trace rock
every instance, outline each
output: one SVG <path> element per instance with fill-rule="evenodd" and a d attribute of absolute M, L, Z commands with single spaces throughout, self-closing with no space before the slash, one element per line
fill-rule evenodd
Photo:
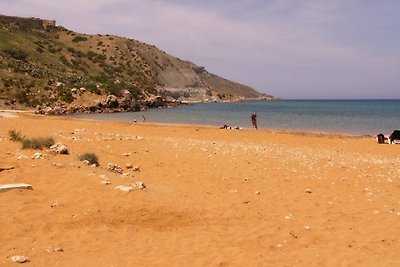
<path fill-rule="evenodd" d="M 119 165 L 111 163 L 108 163 L 107 168 L 110 171 L 115 172 L 121 174 L 123 173 L 123 170 Z"/>
<path fill-rule="evenodd" d="M 98 166 L 96 164 L 92 164 L 91 166 L 92 168 L 96 168 Z"/>
<path fill-rule="evenodd" d="M 20 156 L 19 155 L 17 159 L 20 160 L 27 159 L 28 157 L 22 154 Z"/>
<path fill-rule="evenodd" d="M 312 193 L 312 190 L 308 188 L 306 190 L 305 188 L 305 193 Z"/>
<path fill-rule="evenodd" d="M 16 183 L 12 184 L 4 184 L 0 185 L 0 192 L 5 192 L 14 189 L 22 189 L 33 190 L 32 185 L 24 183 Z"/>
<path fill-rule="evenodd" d="M 134 187 L 139 189 L 143 189 L 147 187 L 146 186 L 143 182 L 139 181 L 137 181 L 134 183 Z"/>
<path fill-rule="evenodd" d="M 81 162 L 83 163 L 81 164 L 89 165 L 91 163 L 87 160 L 85 160 Z"/>
<path fill-rule="evenodd" d="M 103 179 L 100 183 L 104 185 L 110 185 L 111 183 L 112 182 L 108 179 Z"/>
<path fill-rule="evenodd" d="M 130 163 L 126 163 L 125 166 L 126 169 L 132 169 L 133 167 L 134 166 Z"/>
<path fill-rule="evenodd" d="M 11 259 L 13 262 L 22 263 L 30 262 L 30 259 L 28 257 L 24 256 L 16 255 L 17 256 L 12 256 Z"/>
<path fill-rule="evenodd" d="M 123 153 L 122 155 L 126 157 L 132 156 L 131 155 L 131 153 Z"/>
<path fill-rule="evenodd" d="M 260 191 L 256 191 L 255 193 L 256 195 L 260 195 L 261 192 Z"/>
<path fill-rule="evenodd" d="M 114 188 L 117 189 L 118 189 L 123 192 L 129 192 L 133 190 L 134 188 L 130 185 L 119 185 Z"/>
<path fill-rule="evenodd" d="M 8 166 L 6 167 L 0 167 L 0 172 L 7 170 L 11 170 L 15 168 L 14 166 Z"/>
<path fill-rule="evenodd" d="M 53 145 L 50 148 L 50 152 L 52 152 L 58 154 L 69 154 L 69 152 L 68 148 L 64 145 L 60 143 L 57 143 Z"/>
<path fill-rule="evenodd" d="M 40 152 L 36 152 L 32 157 L 32 159 L 39 159 L 43 156 L 42 155 Z"/>
<path fill-rule="evenodd" d="M 53 166 L 57 168 L 61 168 L 65 167 L 65 165 L 60 163 L 53 163 Z"/>
<path fill-rule="evenodd" d="M 134 172 L 140 171 L 139 165 L 138 167 L 137 165 L 132 167 L 132 171 L 136 171 Z"/>
<path fill-rule="evenodd" d="M 130 176 L 132 174 L 128 173 L 122 173 L 121 176 L 126 177 Z"/>

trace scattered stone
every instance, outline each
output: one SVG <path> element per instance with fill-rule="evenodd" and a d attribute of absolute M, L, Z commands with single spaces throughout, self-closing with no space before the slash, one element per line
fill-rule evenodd
<path fill-rule="evenodd" d="M 55 143 L 57 144 L 51 145 L 49 151 L 58 154 L 69 154 L 69 150 L 68 149 L 65 145 L 60 143 Z"/>
<path fill-rule="evenodd" d="M 28 158 L 28 157 L 22 154 L 20 155 L 19 155 L 17 159 L 19 160 L 23 160 Z"/>
<path fill-rule="evenodd" d="M 92 164 L 91 166 L 92 168 L 96 168 L 98 166 L 96 164 Z"/>
<path fill-rule="evenodd" d="M 232 193 L 236 193 L 239 192 L 235 189 L 230 189 L 229 192 Z"/>
<path fill-rule="evenodd" d="M 100 183 L 104 185 L 110 185 L 111 183 L 112 182 L 108 179 L 103 179 Z"/>
<path fill-rule="evenodd" d="M 137 189 L 142 189 L 146 188 L 146 186 L 143 182 L 139 181 L 137 181 L 134 183 L 134 187 L 139 188 Z"/>
<path fill-rule="evenodd" d="M 126 163 L 125 166 L 126 169 L 132 169 L 133 167 L 134 166 L 130 163 Z"/>
<path fill-rule="evenodd" d="M 306 230 L 310 230 L 311 229 L 310 226 L 306 225 L 304 227 Z"/>
<path fill-rule="evenodd" d="M 308 188 L 306 188 L 305 191 L 305 193 L 312 193 L 312 190 Z"/>
<path fill-rule="evenodd" d="M 26 256 L 14 255 L 16 256 L 12 256 L 11 259 L 14 262 L 19 263 L 23 263 L 30 262 L 30 259 Z"/>
<path fill-rule="evenodd" d="M 119 165 L 111 163 L 108 163 L 107 168 L 110 171 L 115 172 L 121 174 L 123 173 L 123 170 Z"/>
<path fill-rule="evenodd" d="M 88 165 L 91 163 L 87 160 L 83 160 L 82 163 L 83 164 Z"/>
<path fill-rule="evenodd" d="M 134 172 L 140 171 L 140 170 L 139 166 L 136 165 L 132 167 L 132 171 L 136 171 Z"/>
<path fill-rule="evenodd" d="M 262 193 L 260 191 L 256 191 L 255 194 L 256 195 L 260 195 Z"/>
<path fill-rule="evenodd" d="M 33 190 L 32 185 L 24 183 L 17 183 L 13 184 L 6 184 L 0 185 L 0 192 L 5 192 L 14 189 L 22 189 Z"/>
<path fill-rule="evenodd" d="M 131 155 L 131 153 L 123 153 L 122 155 L 126 157 L 132 156 Z"/>
<path fill-rule="evenodd" d="M 32 159 L 39 159 L 43 156 L 42 155 L 40 152 L 36 152 L 32 157 Z"/>
<path fill-rule="evenodd" d="M 119 185 L 114 188 L 117 189 L 118 189 L 123 192 L 129 192 L 133 190 L 133 187 L 130 185 Z"/>
<path fill-rule="evenodd" d="M 297 239 L 299 237 L 294 233 L 290 232 L 290 235 L 295 238 Z"/>
<path fill-rule="evenodd" d="M 293 215 L 289 214 L 290 215 L 286 215 L 285 218 L 285 219 L 289 220 L 293 218 Z"/>
<path fill-rule="evenodd" d="M 60 163 L 53 163 L 53 166 L 57 168 L 61 168 L 65 166 L 64 165 Z"/>
<path fill-rule="evenodd" d="M 126 177 L 128 177 L 132 174 L 128 173 L 122 173 L 121 176 Z"/>
<path fill-rule="evenodd" d="M 50 207 L 54 208 L 60 206 L 62 206 L 60 205 L 62 204 L 57 201 L 53 203 Z"/>
<path fill-rule="evenodd" d="M 63 252 L 65 251 L 61 248 L 55 248 L 54 247 L 53 252 Z"/>

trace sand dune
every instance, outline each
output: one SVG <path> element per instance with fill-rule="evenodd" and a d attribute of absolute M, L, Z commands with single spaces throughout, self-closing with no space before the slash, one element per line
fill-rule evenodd
<path fill-rule="evenodd" d="M 115 122 L 82 121 L 57 117 L 45 117 L 19 113 L 17 117 L 0 115 L 0 167 L 15 167 L 0 172 L 0 184 L 13 183 L 29 183 L 34 190 L 12 190 L 0 193 L 0 266 L 15 266 L 10 257 L 16 255 L 28 256 L 30 261 L 27 266 L 297 266 L 398 266 L 400 262 L 400 145 L 377 145 L 373 138 L 320 134 L 291 133 L 266 130 L 223 130 L 198 126 L 135 125 Z M 31 159 L 37 150 L 22 150 L 20 144 L 7 139 L 7 131 L 15 128 L 27 136 L 50 136 L 70 149 L 70 155 L 55 155 L 43 150 L 41 159 Z M 81 163 L 77 156 L 86 152 L 94 152 L 99 158 L 101 166 L 93 167 Z M 115 189 L 116 185 L 128 185 L 138 181 L 144 182 L 147 187 L 126 193 Z M 121 175 L 107 170 L 107 163 L 113 163 L 122 167 L 125 174 Z M 129 165 L 139 165 L 139 172 L 124 167 Z M 110 185 L 100 184 L 106 178 L 110 181 Z"/>

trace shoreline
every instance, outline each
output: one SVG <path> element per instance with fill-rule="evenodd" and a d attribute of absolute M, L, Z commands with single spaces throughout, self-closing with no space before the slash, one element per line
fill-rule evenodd
<path fill-rule="evenodd" d="M 186 127 L 201 127 L 213 129 L 220 129 L 215 125 L 202 124 L 178 123 L 167 123 L 147 122 L 145 123 L 141 122 L 133 123 L 124 121 L 110 120 L 93 119 L 83 118 L 74 118 L 74 115 L 83 115 L 81 114 L 55 115 L 51 115 L 35 114 L 35 112 L 31 110 L 0 110 L 0 117 L 4 117 L 15 116 L 14 113 L 19 114 L 28 114 L 32 116 L 53 117 L 65 118 L 69 119 L 78 120 L 88 121 L 107 122 L 113 122 L 137 125 L 167 126 Z M 284 133 L 302 135 L 318 136 L 322 135 L 327 136 L 332 136 L 356 138 L 374 138 L 374 135 L 360 134 L 355 134 L 339 132 L 324 132 L 301 130 L 287 130 L 283 129 L 261 128 L 255 130 L 250 127 L 241 127 L 238 130 L 248 130 L 270 132 L 279 133 Z M 237 129 L 225 129 L 228 130 L 235 130 Z M 220 130 L 225 130 L 224 128 Z"/>

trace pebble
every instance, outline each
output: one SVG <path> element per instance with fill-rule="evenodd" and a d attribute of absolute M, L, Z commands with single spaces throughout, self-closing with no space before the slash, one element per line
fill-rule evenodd
<path fill-rule="evenodd" d="M 133 167 L 134 166 L 130 163 L 125 163 L 125 168 L 128 169 L 132 169 Z"/>
<path fill-rule="evenodd" d="M 19 155 L 17 159 L 20 160 L 27 159 L 28 157 L 22 154 L 20 156 Z"/>
<path fill-rule="evenodd" d="M 22 263 L 30 262 L 30 259 L 28 257 L 24 256 L 16 255 L 17 256 L 12 256 L 11 259 L 13 262 Z"/>
<path fill-rule="evenodd" d="M 132 167 L 132 171 L 140 171 L 139 165 L 138 167 L 137 165 Z"/>
<path fill-rule="evenodd" d="M 130 185 L 119 185 L 114 188 L 117 189 L 118 189 L 123 192 L 129 192 L 133 190 L 133 187 Z"/>
<path fill-rule="evenodd" d="M 112 182 L 108 179 L 105 179 L 100 182 L 100 183 L 104 185 L 110 185 L 111 183 Z"/>
<path fill-rule="evenodd" d="M 134 187 L 139 188 L 137 189 L 142 189 L 146 188 L 146 186 L 143 182 L 139 181 L 137 181 L 134 183 Z"/>
<path fill-rule="evenodd" d="M 32 159 L 39 159 L 43 156 L 42 155 L 40 152 L 36 152 L 32 157 Z"/>

